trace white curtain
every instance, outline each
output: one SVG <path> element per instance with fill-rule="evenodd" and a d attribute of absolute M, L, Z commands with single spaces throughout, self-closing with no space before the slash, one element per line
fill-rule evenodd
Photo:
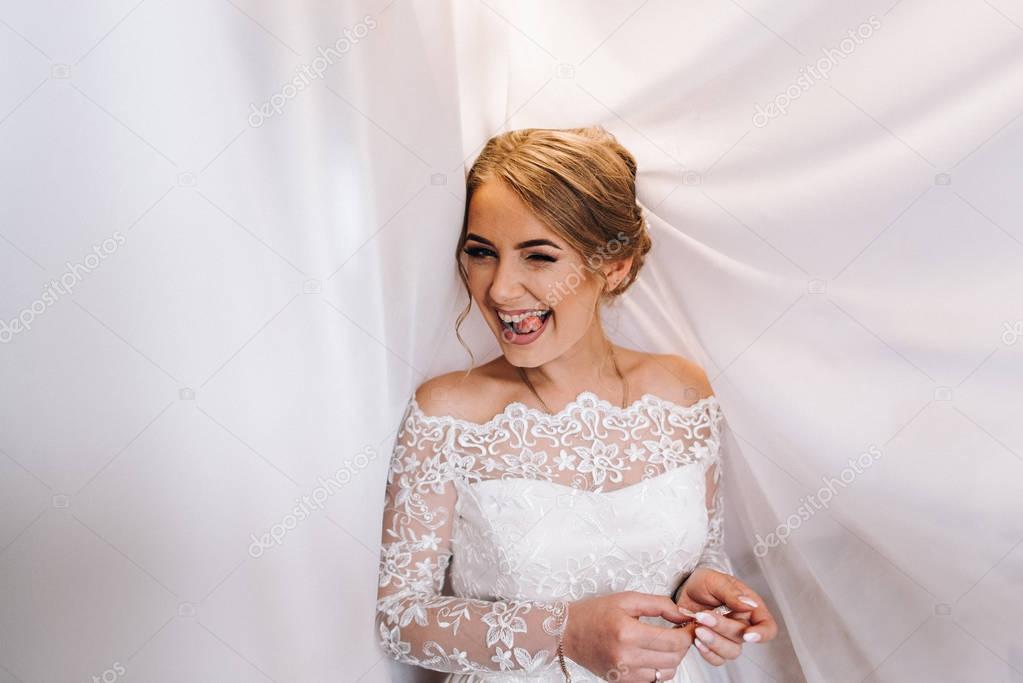
<path fill-rule="evenodd" d="M 428 1 L 107 0 L 99 3 L 0 2 L 0 487 L 0 681 L 390 681 L 428 678 L 382 658 L 372 629 L 383 485 L 397 421 L 409 393 L 426 378 L 469 363 L 452 329 L 466 298 L 453 268 L 465 172 L 488 137 L 509 128 L 605 125 L 637 156 L 640 200 L 651 210 L 655 246 L 635 288 L 606 314 L 610 336 L 628 347 L 691 356 L 706 368 L 726 413 L 727 544 L 740 575 L 765 596 L 784 627 L 777 641 L 747 646 L 734 674 L 742 681 L 1023 681 L 1023 428 L 1023 227 L 1023 4 L 1018 0 L 584 2 Z M 497 345 L 474 312 L 463 329 L 479 362 L 493 357 Z"/>

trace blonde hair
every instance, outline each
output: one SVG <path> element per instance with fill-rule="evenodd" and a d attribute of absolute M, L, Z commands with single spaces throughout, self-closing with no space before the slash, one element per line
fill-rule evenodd
<path fill-rule="evenodd" d="M 460 258 L 468 230 L 469 207 L 474 192 L 487 181 L 497 179 L 504 181 L 539 219 L 582 256 L 586 270 L 601 279 L 602 290 L 594 309 L 599 322 L 601 304 L 612 300 L 628 289 L 634 281 L 652 244 L 643 211 L 636 201 L 636 180 L 637 166 L 634 156 L 600 125 L 581 128 L 559 129 L 529 128 L 509 131 L 489 139 L 466 176 L 466 198 L 462 227 L 455 253 L 459 275 L 469 296 L 469 302 L 456 321 L 456 336 L 474 361 L 472 352 L 459 333 L 460 326 L 471 310 L 472 301 L 466 269 Z M 616 262 L 632 256 L 633 261 L 628 275 L 612 290 L 601 267 L 604 261 Z"/>

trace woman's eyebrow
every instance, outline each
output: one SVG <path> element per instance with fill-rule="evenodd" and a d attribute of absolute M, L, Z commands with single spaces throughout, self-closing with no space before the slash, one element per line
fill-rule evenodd
<path fill-rule="evenodd" d="M 549 246 L 561 250 L 561 247 L 549 240 L 540 238 L 529 240 L 520 243 L 515 247 L 518 249 L 522 249 L 537 246 Z M 492 242 L 487 239 L 473 233 L 469 233 L 466 237 L 467 240 L 474 240 L 491 246 L 495 246 Z"/>

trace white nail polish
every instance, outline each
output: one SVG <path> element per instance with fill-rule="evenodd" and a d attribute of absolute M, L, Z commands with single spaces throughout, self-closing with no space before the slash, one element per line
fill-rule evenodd
<path fill-rule="evenodd" d="M 743 635 L 743 640 L 747 642 L 759 642 L 761 639 L 760 633 L 752 632 L 751 633 L 747 633 Z"/>
<path fill-rule="evenodd" d="M 698 622 L 706 626 L 712 627 L 717 624 L 717 619 L 709 613 L 703 612 L 699 612 L 692 616 L 698 621 Z"/>
<path fill-rule="evenodd" d="M 739 601 L 749 606 L 754 608 L 759 607 L 757 603 L 751 599 L 745 596 L 743 596 L 738 598 Z"/>

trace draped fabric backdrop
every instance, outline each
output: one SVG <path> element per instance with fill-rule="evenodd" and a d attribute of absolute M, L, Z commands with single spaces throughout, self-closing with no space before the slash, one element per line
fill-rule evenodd
<path fill-rule="evenodd" d="M 373 626 L 383 488 L 398 419 L 410 392 L 428 377 L 468 365 L 452 326 L 466 300 L 453 266 L 467 170 L 487 137 L 510 128 L 605 125 L 638 157 L 640 201 L 651 210 L 655 246 L 636 286 L 605 314 L 610 335 L 624 346 L 690 356 L 705 367 L 724 408 L 728 546 L 740 575 L 765 595 L 785 628 L 773 643 L 746 647 L 735 674 L 747 682 L 1023 681 L 1023 428 L 1023 269 L 1023 3 L 1019 0 L 794 0 L 633 0 L 613 3 L 389 0 L 338 3 L 241 0 L 106 0 L 94 3 L 0 2 L 0 598 L 0 681 L 390 681 L 428 677 L 384 659 Z M 479 362 L 498 348 L 475 311 L 463 328 Z"/>

